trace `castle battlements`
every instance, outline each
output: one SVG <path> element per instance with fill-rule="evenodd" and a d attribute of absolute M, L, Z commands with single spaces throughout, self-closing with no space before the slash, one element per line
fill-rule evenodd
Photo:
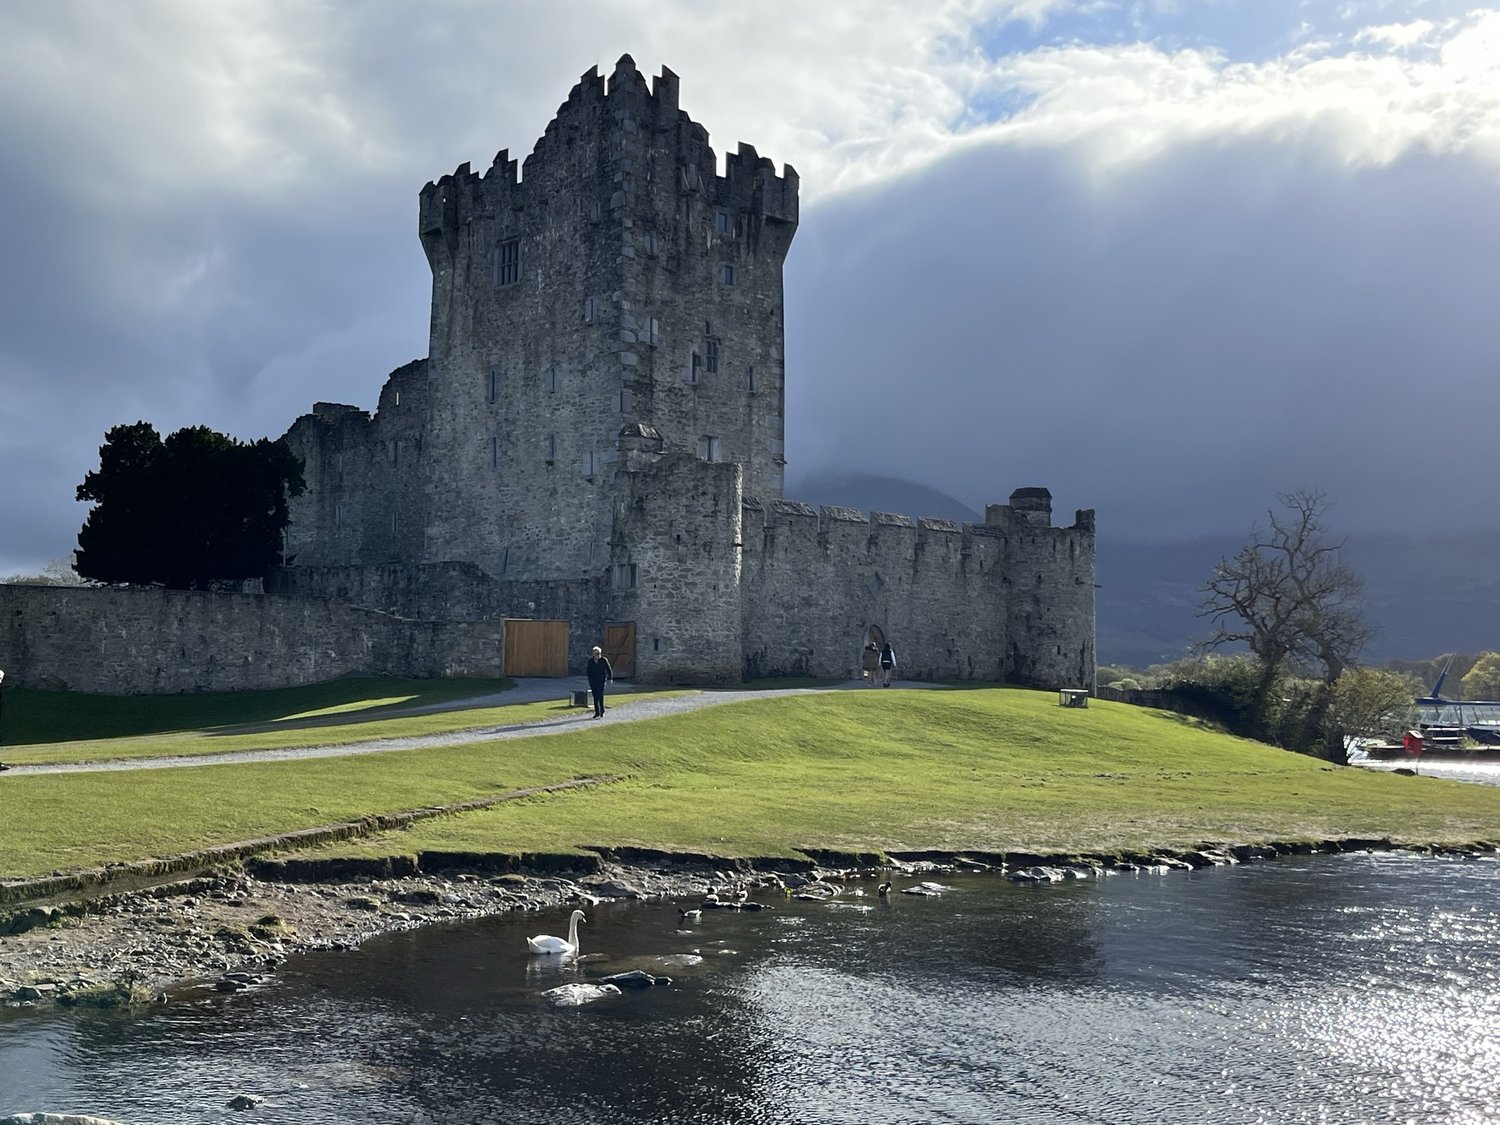
<path fill-rule="evenodd" d="M 754 146 L 741 141 L 736 152 L 725 152 L 724 175 L 718 175 L 708 131 L 678 107 L 679 77 L 665 66 L 649 88 L 628 54 L 621 57 L 608 80 L 594 66 L 580 78 L 519 167 L 506 148 L 499 151 L 489 169 L 481 178 L 466 161 L 454 171 L 426 184 L 419 194 L 419 232 L 424 236 L 459 227 L 480 215 L 493 215 L 497 207 L 525 205 L 524 185 L 544 176 L 555 162 L 567 163 L 569 152 L 587 135 L 612 131 L 677 150 L 676 174 L 681 192 L 702 194 L 712 205 L 741 208 L 767 219 L 796 224 L 800 179 L 790 163 L 779 176 L 773 161 L 758 154 Z M 634 171 L 628 155 L 618 158 L 623 177 Z M 607 147 L 623 153 L 627 146 L 616 144 Z"/>

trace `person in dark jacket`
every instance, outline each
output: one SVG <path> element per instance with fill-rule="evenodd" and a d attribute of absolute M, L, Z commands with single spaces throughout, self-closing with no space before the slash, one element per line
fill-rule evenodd
<path fill-rule="evenodd" d="M 882 674 L 882 686 L 890 686 L 894 669 L 896 665 L 896 661 L 892 645 L 887 640 L 880 649 L 880 666 Z"/>
<path fill-rule="evenodd" d="M 594 704 L 594 718 L 602 718 L 605 710 L 605 684 L 612 681 L 612 667 L 599 646 L 594 646 L 591 651 L 591 656 L 587 663 L 586 670 Z"/>

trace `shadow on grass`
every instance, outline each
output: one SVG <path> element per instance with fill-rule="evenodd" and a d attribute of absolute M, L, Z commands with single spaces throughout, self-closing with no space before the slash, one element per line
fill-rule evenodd
<path fill-rule="evenodd" d="M 198 730 L 218 734 L 349 724 L 387 719 L 435 704 L 498 693 L 515 687 L 510 679 L 418 680 L 353 677 L 293 688 L 264 691 L 151 696 L 110 696 L 11 688 L 5 695 L 0 744 L 42 744 Z M 306 713 L 346 707 L 399 696 L 400 700 L 327 715 Z"/>

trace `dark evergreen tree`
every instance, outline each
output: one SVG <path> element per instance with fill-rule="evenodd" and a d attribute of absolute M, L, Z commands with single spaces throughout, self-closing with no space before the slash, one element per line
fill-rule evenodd
<path fill-rule="evenodd" d="M 142 422 L 111 428 L 100 451 L 100 468 L 87 474 L 77 491 L 77 500 L 95 503 L 80 531 L 75 567 L 80 576 L 110 583 L 157 584 L 179 589 L 204 588 L 217 581 L 235 581 L 265 576 L 280 561 L 281 535 L 288 521 L 288 499 L 304 491 L 300 461 L 282 444 L 265 439 L 246 444 L 201 426 L 181 429 L 162 441 L 152 425 Z"/>

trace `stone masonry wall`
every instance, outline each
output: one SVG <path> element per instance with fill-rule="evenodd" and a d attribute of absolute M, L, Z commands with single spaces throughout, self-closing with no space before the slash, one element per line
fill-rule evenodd
<path fill-rule="evenodd" d="M 742 590 L 745 675 L 853 676 L 869 628 L 876 625 L 895 648 L 902 678 L 1017 682 L 1049 687 L 1089 686 L 1093 677 L 1093 513 L 1070 529 L 1011 523 L 993 508 L 994 523 L 961 526 L 952 522 L 833 507 L 814 508 L 796 501 L 747 499 L 744 504 Z"/>
<path fill-rule="evenodd" d="M 621 475 L 627 489 L 619 499 L 612 550 L 611 620 L 636 622 L 636 678 L 642 682 L 735 683 L 742 678 L 739 554 L 742 474 L 739 464 L 702 462 L 687 454 L 669 454 L 648 469 Z"/>
<path fill-rule="evenodd" d="M 516 618 L 563 620 L 570 622 L 569 669 L 581 674 L 591 646 L 601 640 L 608 610 L 608 589 L 604 579 L 500 581 L 470 563 L 438 563 L 422 565 L 397 564 L 366 566 L 281 568 L 268 579 L 266 592 L 282 596 L 324 598 L 385 611 L 393 615 L 421 620 L 457 621 Z"/>
<path fill-rule="evenodd" d="M 322 681 L 355 674 L 424 677 L 492 676 L 499 673 L 503 625 L 497 621 L 415 621 L 325 600 L 157 589 L 118 589 L 0 586 L 0 667 L 6 671 L 6 685 L 109 694 L 155 694 L 269 689 Z"/>

